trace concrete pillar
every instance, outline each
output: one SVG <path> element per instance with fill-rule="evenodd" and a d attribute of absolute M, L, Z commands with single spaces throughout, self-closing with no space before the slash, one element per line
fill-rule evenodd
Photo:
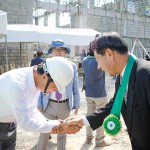
<path fill-rule="evenodd" d="M 85 0 L 81 0 L 79 1 L 81 5 L 79 8 L 79 27 L 82 28 L 87 28 L 88 27 L 87 22 L 88 13 L 87 6 L 87 1 Z"/>
<path fill-rule="evenodd" d="M 56 27 L 59 27 L 59 21 L 60 13 L 58 12 L 56 12 Z"/>
<path fill-rule="evenodd" d="M 125 16 L 124 21 L 124 26 L 123 31 L 124 29 L 123 33 L 124 31 L 123 35 L 126 36 L 127 36 L 127 18 Z"/>
<path fill-rule="evenodd" d="M 71 51 L 70 54 L 70 58 L 74 58 L 75 56 L 75 46 L 70 46 Z"/>
<path fill-rule="evenodd" d="M 121 1 L 117 3 L 120 3 L 120 9 L 119 7 L 120 11 L 121 12 L 126 12 L 127 9 L 128 11 L 128 0 L 118 0 Z"/>
<path fill-rule="evenodd" d="M 93 0 L 87 0 L 90 2 L 88 2 L 90 7 L 88 8 L 92 8 L 96 5 L 94 3 L 96 2 Z"/>
<path fill-rule="evenodd" d="M 44 26 L 48 26 L 48 13 L 45 13 L 44 18 Z"/>
<path fill-rule="evenodd" d="M 35 17 L 35 25 L 39 25 L 39 18 L 37 17 Z"/>

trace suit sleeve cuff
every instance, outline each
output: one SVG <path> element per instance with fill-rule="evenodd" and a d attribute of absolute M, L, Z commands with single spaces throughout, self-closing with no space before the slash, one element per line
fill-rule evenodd
<path fill-rule="evenodd" d="M 85 116 L 82 117 L 84 118 L 82 118 L 85 126 L 87 127 L 90 126 L 89 122 Z"/>

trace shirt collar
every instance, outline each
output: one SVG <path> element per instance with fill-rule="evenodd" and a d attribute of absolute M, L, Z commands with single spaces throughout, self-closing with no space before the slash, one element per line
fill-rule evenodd
<path fill-rule="evenodd" d="M 125 70 L 125 69 L 127 65 L 128 64 L 126 64 L 123 69 L 120 75 L 123 77 Z"/>
<path fill-rule="evenodd" d="M 125 70 L 125 69 L 127 65 L 127 62 L 123 69 L 120 75 L 123 77 Z M 135 58 L 136 60 L 136 56 L 134 54 Z"/>
<path fill-rule="evenodd" d="M 29 67 L 29 70 L 27 74 L 28 74 L 28 80 L 27 78 L 28 82 L 28 87 L 29 85 L 28 89 L 33 91 L 38 89 L 36 88 L 34 78 L 33 71 L 34 65 L 33 67 Z"/>

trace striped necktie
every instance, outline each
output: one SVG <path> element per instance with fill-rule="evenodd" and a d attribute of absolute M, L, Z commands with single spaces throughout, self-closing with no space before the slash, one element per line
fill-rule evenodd
<path fill-rule="evenodd" d="M 128 89 L 126 87 L 126 91 L 124 97 L 125 105 L 127 103 L 127 99 Z M 122 78 L 122 75 L 120 75 L 120 85 L 122 81 L 123 76 Z"/>

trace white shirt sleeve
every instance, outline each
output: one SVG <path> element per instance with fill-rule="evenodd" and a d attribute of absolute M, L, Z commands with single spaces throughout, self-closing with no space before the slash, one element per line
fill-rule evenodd
<path fill-rule="evenodd" d="M 85 116 L 82 117 L 84 118 L 82 118 L 85 126 L 88 127 L 90 126 L 89 122 Z"/>
<path fill-rule="evenodd" d="M 37 109 L 36 107 L 31 104 L 31 108 L 30 105 L 31 102 L 32 104 L 32 100 L 27 99 L 27 95 L 26 95 L 23 85 L 22 87 L 19 85 L 11 86 L 13 87 L 8 87 L 12 90 L 9 90 L 9 95 L 7 95 L 7 100 L 8 104 L 10 107 L 13 114 L 14 115 L 18 125 L 20 125 L 23 130 L 35 132 L 48 133 L 51 131 L 52 127 L 57 126 L 59 125 L 59 121 L 56 120 L 48 121 L 47 120 Z"/>

